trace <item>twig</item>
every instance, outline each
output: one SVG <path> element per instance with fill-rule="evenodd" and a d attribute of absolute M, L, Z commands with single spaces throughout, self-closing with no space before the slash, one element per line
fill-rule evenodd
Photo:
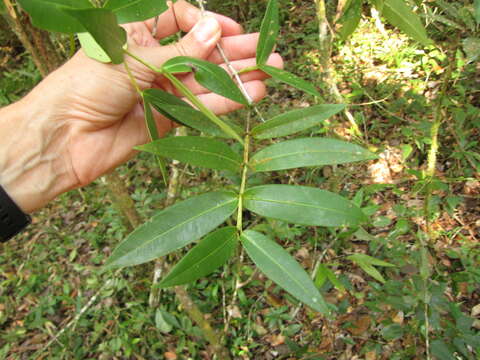
<path fill-rule="evenodd" d="M 242 93 L 247 100 L 248 104 L 252 107 L 262 122 L 265 122 L 265 120 L 258 108 L 254 104 L 253 100 L 248 93 L 244 84 L 239 75 L 239 73 L 233 66 L 229 60 L 223 48 L 220 43 L 217 43 L 216 47 L 219 53 L 226 65 L 228 70 L 233 77 L 236 81 Z M 204 0 L 197 0 L 197 2 L 201 11 L 202 17 L 205 16 L 206 8 L 205 10 Z"/>

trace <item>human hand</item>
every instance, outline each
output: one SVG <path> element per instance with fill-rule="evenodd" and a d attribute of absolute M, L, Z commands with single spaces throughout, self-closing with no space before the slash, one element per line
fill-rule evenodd
<path fill-rule="evenodd" d="M 143 107 L 123 65 L 102 64 L 88 57 L 80 50 L 73 58 L 43 81 L 24 99 L 0 112 L 0 131 L 4 140 L 0 146 L 0 183 L 24 211 L 29 212 L 36 210 L 61 193 L 87 184 L 129 159 L 135 154 L 133 147 L 149 141 L 143 118 Z M 159 17 L 156 39 L 152 35 L 153 20 L 125 25 L 129 39 L 129 51 L 157 67 L 172 57 L 183 55 L 205 59 L 218 64 L 224 62 L 214 47 L 220 42 L 233 66 L 240 69 L 254 65 L 257 34 L 241 34 L 242 28 L 232 20 L 220 15 L 211 15 L 199 21 L 202 15 L 198 9 L 181 0 L 175 3 L 172 8 Z M 241 105 L 209 92 L 196 82 L 190 73 L 179 78 L 215 113 L 222 114 L 238 109 Z M 165 79 L 130 57 L 125 60 L 141 89 L 156 87 L 175 93 L 170 83 Z M 262 81 L 266 77 L 260 70 L 241 76 L 252 100 L 257 101 L 265 95 L 265 87 Z M 189 33 L 176 44 L 161 47 L 157 40 L 178 32 L 179 28 Z M 174 125 L 157 113 L 155 115 L 159 131 L 163 136 Z M 282 59 L 274 53 L 269 63 L 274 66 L 282 66 Z"/>

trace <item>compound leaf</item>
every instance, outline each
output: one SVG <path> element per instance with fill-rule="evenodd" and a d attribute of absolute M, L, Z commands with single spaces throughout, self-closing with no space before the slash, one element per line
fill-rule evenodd
<path fill-rule="evenodd" d="M 235 193 L 220 191 L 200 195 L 178 203 L 161 211 L 149 221 L 138 228 L 119 244 L 105 264 L 107 269 L 136 265 L 147 262 L 176 250 L 200 238 L 214 229 L 225 221 L 235 210 L 238 204 L 238 199 Z"/>
<path fill-rule="evenodd" d="M 197 166 L 218 170 L 228 170 L 234 172 L 238 171 L 241 166 L 242 160 L 240 156 L 232 150 L 229 146 L 222 142 L 214 139 L 196 136 L 179 136 L 177 137 L 171 137 L 157 140 L 147 144 L 136 147 L 136 149 L 152 153 L 161 156 L 175 159 L 182 162 Z"/>
<path fill-rule="evenodd" d="M 369 275 L 375 279 L 380 282 L 385 283 L 385 279 L 381 274 L 374 266 L 390 267 L 394 267 L 395 265 L 372 257 L 364 254 L 354 254 L 346 258 L 354 262 L 363 270 Z"/>
<path fill-rule="evenodd" d="M 324 138 L 303 138 L 301 139 L 287 140 L 267 147 L 254 154 L 251 159 L 250 164 L 255 171 L 260 172 L 282 170 L 301 167 L 330 165 L 347 163 L 365 160 L 377 159 L 376 155 L 357 145 L 340 140 Z"/>
<path fill-rule="evenodd" d="M 215 231 L 207 236 L 194 247 L 181 259 L 164 279 L 159 284 L 160 287 L 169 287 L 189 283 L 208 275 L 227 262 L 232 255 L 236 246 L 238 239 L 237 231 L 235 227 L 226 227 Z"/>
<path fill-rule="evenodd" d="M 324 314 L 328 314 L 329 310 L 327 305 L 322 296 L 306 272 L 294 258 L 282 247 L 262 234 L 252 230 L 248 230 L 242 233 L 241 238 L 242 244 L 249 256 L 262 272 L 269 278 L 293 296 L 313 309 Z"/>
<path fill-rule="evenodd" d="M 291 111 L 277 116 L 253 128 L 251 134 L 258 139 L 266 139 L 290 135 L 310 128 L 320 124 L 320 123 L 343 110 L 346 106 L 342 104 L 324 104 Z"/>
<path fill-rule="evenodd" d="M 124 23 L 139 21 L 143 21 L 154 17 L 162 13 L 168 9 L 166 0 L 108 0 L 104 7 L 105 8 L 113 11 L 117 17 L 119 23 L 123 24 Z"/>
<path fill-rule="evenodd" d="M 244 193 L 244 204 L 247 209 L 262 216 L 273 218 L 296 224 L 319 226 L 356 226 L 362 222 L 366 221 L 366 217 L 361 210 L 350 201 L 336 194 L 323 190 L 311 187 L 284 185 L 265 185 L 251 188 Z"/>
<path fill-rule="evenodd" d="M 169 60 L 162 67 L 162 71 L 173 73 L 180 71 L 184 73 L 185 67 L 191 68 L 194 72 L 194 76 L 197 82 L 209 90 L 215 93 L 230 99 L 240 104 L 248 105 L 248 102 L 245 98 L 240 90 L 227 72 L 219 66 L 206 61 L 190 57 L 180 56 Z"/>
<path fill-rule="evenodd" d="M 257 47 L 256 57 L 256 61 L 257 65 L 264 65 L 272 52 L 275 45 L 278 34 L 280 29 L 279 20 L 279 11 L 278 0 L 269 0 L 267 7 L 261 26 L 259 39 Z"/>
<path fill-rule="evenodd" d="M 260 64 L 259 68 L 266 73 L 276 80 L 285 83 L 303 91 L 317 97 L 321 97 L 321 95 L 314 86 L 297 76 L 284 70 L 264 64 Z"/>

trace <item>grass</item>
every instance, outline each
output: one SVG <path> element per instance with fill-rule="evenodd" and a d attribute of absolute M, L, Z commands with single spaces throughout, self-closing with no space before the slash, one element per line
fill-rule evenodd
<path fill-rule="evenodd" d="M 446 52 L 432 47 L 423 49 L 396 30 L 387 27 L 385 36 L 377 30 L 373 21 L 365 18 L 348 44 L 336 43 L 333 58 L 339 88 L 363 132 L 362 143 L 381 154 L 381 159 L 372 163 L 275 173 L 272 182 L 327 187 L 355 200 L 373 220 L 363 229 L 314 229 L 272 221 L 256 224 L 258 229 L 269 233 L 280 242 L 312 273 L 317 260 L 333 271 L 338 281 L 325 280 L 321 285 L 322 293 L 336 309 L 335 319 L 327 320 L 298 304 L 262 275 L 247 261 L 242 265 L 241 280 L 245 285 L 238 290 L 238 300 L 230 304 L 234 275 L 226 268 L 189 286 L 188 291 L 200 308 L 220 330 L 225 326 L 226 313 L 232 318 L 226 342 L 233 355 L 240 359 L 369 359 L 425 359 L 425 314 L 429 322 L 428 334 L 432 356 L 438 359 L 475 359 L 479 357 L 480 245 L 479 127 L 478 64 L 466 64 L 460 50 L 454 54 L 455 66 L 446 99 L 442 101 L 443 120 L 439 135 L 439 148 L 435 179 L 426 179 L 424 172 L 431 140 L 430 129 L 438 94 L 449 58 Z M 125 269 L 109 284 L 112 274 L 97 271 L 116 245 L 126 234 L 120 215 L 110 201 L 104 184 L 99 180 L 87 188 L 64 195 L 34 216 L 34 223 L 24 234 L 0 247 L 0 359 L 209 359 L 208 351 L 200 331 L 185 314 L 170 291 L 161 291 L 160 308 L 151 310 L 148 305 L 153 263 Z M 283 26 L 278 49 L 285 57 L 287 69 L 313 82 L 317 81 L 320 72 L 314 6 L 310 1 L 282 1 Z M 119 169 L 142 216 L 147 218 L 162 206 L 165 192 L 153 159 L 143 154 Z M 270 94 L 259 107 L 267 119 L 288 108 L 314 105 L 314 99 L 288 87 L 270 82 Z M 180 199 L 213 188 L 218 175 L 186 167 Z M 385 279 L 385 284 L 376 280 L 346 257 L 358 252 L 395 264 L 393 268 L 375 267 Z M 246 20 L 245 29 L 257 29 L 263 7 L 259 1 L 241 9 L 219 4 L 225 12 Z M 35 82 L 17 82 L 19 73 L 29 73 L 31 65 L 26 58 L 23 67 L 10 69 L 1 80 L 17 91 L 4 103 L 15 100 Z M 350 138 L 348 121 L 340 117 L 313 132 Z M 76 323 L 46 349 L 45 345 L 97 294 L 96 300 Z M 430 32 L 441 40 L 444 24 Z M 463 31 L 458 36 L 479 36 Z M 241 111 L 231 117 L 241 120 Z M 178 255 L 168 257 L 173 264 Z M 427 192 L 431 199 L 425 207 Z"/>

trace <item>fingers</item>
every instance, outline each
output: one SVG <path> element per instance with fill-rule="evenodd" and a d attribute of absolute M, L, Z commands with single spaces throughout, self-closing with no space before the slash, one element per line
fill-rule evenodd
<path fill-rule="evenodd" d="M 228 113 L 239 109 L 244 106 L 240 104 L 216 94 L 209 93 L 207 94 L 199 95 L 198 97 L 202 103 L 212 110 L 215 114 L 219 115 L 223 115 Z M 247 91 L 250 96 L 254 102 L 260 101 L 266 94 L 266 87 L 263 82 L 258 80 L 254 80 L 244 84 Z"/>
<path fill-rule="evenodd" d="M 256 56 L 256 49 L 258 41 L 259 35 L 258 33 L 253 33 L 251 34 L 245 34 L 227 37 L 222 37 L 220 40 L 220 44 L 222 47 L 227 58 L 231 61 L 251 58 Z M 223 63 L 224 61 L 218 50 L 214 50 L 207 60 L 214 63 L 219 64 Z"/>
<path fill-rule="evenodd" d="M 193 74 L 187 74 L 181 81 L 195 94 L 202 94 L 210 92 L 199 84 L 196 81 Z M 263 72 L 258 70 L 244 74 L 240 76 L 243 83 L 258 80 L 264 80 L 270 77 Z M 250 58 L 248 59 L 240 60 L 231 62 L 231 65 L 238 71 L 245 68 L 255 66 L 256 64 L 256 58 Z M 279 68 L 283 68 L 283 61 L 280 55 L 275 53 L 270 56 L 267 62 L 268 65 L 273 66 Z M 226 64 L 222 64 L 221 67 L 225 69 L 227 68 Z M 178 96 L 180 93 L 174 93 Z"/>
<path fill-rule="evenodd" d="M 179 56 L 188 56 L 203 59 L 207 58 L 211 53 L 220 39 L 221 35 L 221 30 L 219 22 L 214 17 L 204 17 L 191 30 L 191 31 L 176 43 L 165 46 L 148 47 L 138 46 L 132 44 L 131 51 L 140 58 L 152 65 L 159 68 L 167 61 L 172 58 Z M 138 80 L 150 83 L 153 81 L 155 75 L 144 66 L 132 60 L 132 67 Z"/>
<path fill-rule="evenodd" d="M 179 0 L 174 4 L 169 4 L 170 9 L 160 15 L 157 24 L 156 38 L 161 39 L 171 35 L 181 30 L 187 32 L 189 32 L 202 17 L 201 10 L 183 0 Z M 220 25 L 224 36 L 231 36 L 240 34 L 244 31 L 241 26 L 233 20 L 225 16 L 208 12 L 206 13 L 216 18 Z M 152 32 L 155 25 L 155 19 L 149 19 L 145 23 L 150 32 Z"/>

